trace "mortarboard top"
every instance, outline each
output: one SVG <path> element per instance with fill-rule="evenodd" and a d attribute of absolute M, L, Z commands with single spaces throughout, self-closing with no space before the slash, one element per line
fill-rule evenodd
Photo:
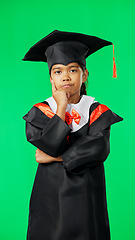
<path fill-rule="evenodd" d="M 82 64 L 86 67 L 86 60 L 85 60 L 88 56 L 97 51 L 103 47 L 110 45 L 113 45 L 113 77 L 117 77 L 116 71 L 116 67 L 114 55 L 114 46 L 112 42 L 108 41 L 105 40 L 98 37 L 79 33 L 71 32 L 67 32 L 56 30 L 54 30 L 49 34 L 31 47 L 22 60 L 27 61 L 38 61 L 47 62 L 49 70 L 50 70 L 53 65 L 56 64 L 62 64 L 66 65 L 71 62 L 77 62 Z"/>

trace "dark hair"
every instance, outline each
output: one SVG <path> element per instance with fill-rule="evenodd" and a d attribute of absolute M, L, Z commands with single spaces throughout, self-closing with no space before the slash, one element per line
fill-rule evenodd
<path fill-rule="evenodd" d="M 87 95 L 86 89 L 88 86 L 88 76 L 86 80 L 84 83 L 83 82 L 80 90 L 80 95 Z M 79 63 L 78 63 L 82 69 L 83 71 L 84 72 L 86 68 L 83 64 Z M 51 68 L 49 71 L 49 75 L 51 76 Z M 88 71 L 88 75 L 89 77 L 89 73 Z"/>
<path fill-rule="evenodd" d="M 83 82 L 80 90 L 80 95 L 87 95 L 86 89 L 88 86 L 88 76 L 86 80 L 84 83 Z M 82 69 L 83 71 L 84 72 L 86 68 L 83 64 L 78 63 Z M 89 73 L 88 71 L 88 75 L 89 77 Z"/>

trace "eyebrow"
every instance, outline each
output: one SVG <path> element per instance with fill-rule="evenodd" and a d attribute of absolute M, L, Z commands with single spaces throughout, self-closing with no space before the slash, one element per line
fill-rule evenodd
<path fill-rule="evenodd" d="M 53 70 L 63 68 L 61 67 L 56 67 L 51 70 Z M 76 67 L 78 68 L 78 66 L 72 66 L 74 65 L 70 66 L 69 68 Z"/>

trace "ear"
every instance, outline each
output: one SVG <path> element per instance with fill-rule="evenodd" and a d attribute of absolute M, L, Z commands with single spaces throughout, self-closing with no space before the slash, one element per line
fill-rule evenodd
<path fill-rule="evenodd" d="M 50 75 L 50 83 L 52 79 Z"/>
<path fill-rule="evenodd" d="M 83 84 L 86 80 L 88 76 L 88 70 L 86 68 L 85 71 L 84 70 L 82 78 L 82 82 Z"/>

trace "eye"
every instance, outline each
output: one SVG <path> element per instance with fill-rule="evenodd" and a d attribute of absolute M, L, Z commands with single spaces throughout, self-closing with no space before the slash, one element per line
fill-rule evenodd
<path fill-rule="evenodd" d="M 76 72 L 78 70 L 73 69 L 70 71 L 75 71 Z"/>
<path fill-rule="evenodd" d="M 61 72 L 62 71 L 57 71 L 55 72 L 57 75 L 57 72 Z"/>

